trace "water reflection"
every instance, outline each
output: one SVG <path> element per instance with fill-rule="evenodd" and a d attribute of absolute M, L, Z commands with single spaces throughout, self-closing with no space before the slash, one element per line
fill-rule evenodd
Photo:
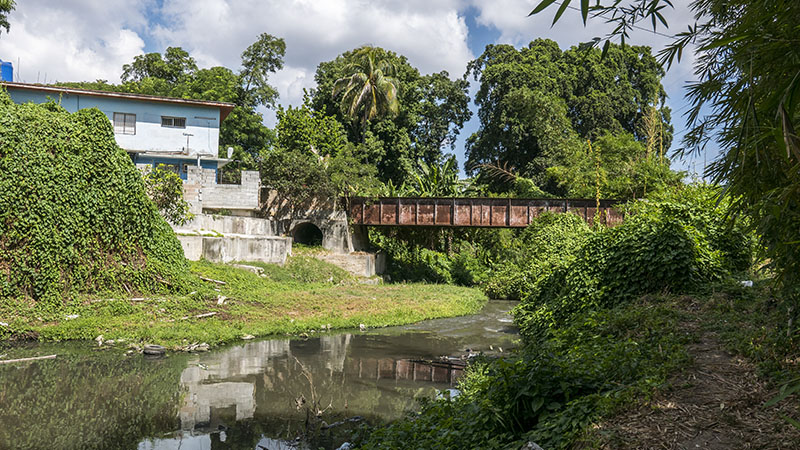
<path fill-rule="evenodd" d="M 0 448 L 136 448 L 143 450 L 170 449 L 265 448 L 269 449 L 296 448 L 288 444 L 305 429 L 306 419 L 322 410 L 321 418 L 330 424 L 357 415 L 370 421 L 394 419 L 416 404 L 415 399 L 452 388 L 461 371 L 460 367 L 427 364 L 418 361 L 436 359 L 442 355 L 462 355 L 467 348 L 478 350 L 509 345 L 515 337 L 506 312 L 512 305 L 506 303 L 493 303 L 477 316 L 430 321 L 407 327 L 395 327 L 363 333 L 326 334 L 318 338 L 305 340 L 278 339 L 246 343 L 203 354 L 173 355 L 158 361 L 145 361 L 140 357 L 124 358 L 114 353 L 87 353 L 0 371 Z M 314 442 L 315 447 L 334 448 L 335 442 Z"/>

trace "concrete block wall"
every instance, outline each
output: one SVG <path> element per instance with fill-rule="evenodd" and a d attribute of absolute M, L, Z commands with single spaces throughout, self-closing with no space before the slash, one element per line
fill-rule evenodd
<path fill-rule="evenodd" d="M 205 209 L 219 209 L 251 211 L 259 210 L 260 176 L 258 171 L 242 171 L 242 183 L 238 185 L 224 184 L 216 184 L 216 171 L 192 166 L 187 170 L 187 178 L 184 182 L 184 198 L 189 203 L 191 213 L 200 214 Z"/>

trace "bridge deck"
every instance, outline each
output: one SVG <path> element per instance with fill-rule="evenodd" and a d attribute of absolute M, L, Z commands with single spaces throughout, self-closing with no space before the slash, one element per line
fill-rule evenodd
<path fill-rule="evenodd" d="M 622 222 L 623 216 L 613 207 L 615 200 L 600 200 L 598 211 L 596 199 L 532 199 L 510 198 L 428 198 L 382 197 L 380 198 L 357 198 L 351 199 L 349 215 L 353 224 L 375 226 L 438 226 L 461 227 L 492 227 L 509 228 L 526 227 L 535 218 L 545 211 L 558 212 L 570 212 L 578 215 L 589 223 L 593 223 L 596 217 L 603 223 L 612 226 Z"/>

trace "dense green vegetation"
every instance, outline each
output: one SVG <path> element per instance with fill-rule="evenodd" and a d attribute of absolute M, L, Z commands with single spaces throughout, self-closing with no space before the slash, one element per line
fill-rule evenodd
<path fill-rule="evenodd" d="M 405 324 L 431 318 L 463 315 L 479 311 L 486 299 L 478 290 L 463 287 L 419 284 L 365 285 L 341 269 L 299 252 L 283 266 L 253 262 L 247 264 L 260 269 L 259 274 L 229 265 L 200 262 L 190 262 L 191 272 L 204 278 L 223 281 L 225 285 L 195 280 L 192 293 L 184 295 L 152 296 L 133 300 L 126 295 L 109 298 L 84 296 L 47 310 L 31 305 L 23 298 L 9 299 L 0 304 L 0 316 L 9 321 L 9 327 L 0 327 L 0 338 L 37 337 L 42 340 L 92 339 L 100 335 L 113 340 L 123 339 L 129 343 L 157 343 L 177 349 L 196 343 L 218 344 L 238 340 L 247 335 L 260 336 L 279 334 L 295 334 L 331 328 L 357 328 L 362 324 L 371 327 Z"/>
<path fill-rule="evenodd" d="M 486 279 L 481 285 L 487 293 L 521 299 L 513 312 L 525 347 L 514 356 L 474 364 L 462 385 L 461 397 L 427 403 L 420 414 L 365 434 L 362 448 L 402 448 L 402 443 L 413 439 L 422 448 L 517 448 L 530 439 L 545 448 L 567 448 L 585 433 L 591 424 L 638 396 L 647 395 L 667 381 L 668 374 L 688 362 L 684 345 L 690 337 L 678 327 L 683 314 L 674 294 L 703 292 L 711 283 L 729 283 L 746 275 L 752 260 L 754 240 L 739 227 L 729 227 L 725 220 L 729 204 L 715 205 L 719 192 L 709 186 L 691 186 L 627 205 L 631 216 L 618 228 L 590 227 L 576 216 L 545 214 L 517 236 L 507 240 L 513 257 L 504 265 L 463 264 L 463 256 L 429 251 L 415 261 L 450 282 L 463 267 L 471 268 L 473 279 Z M 495 243 L 488 239 L 486 248 L 475 253 L 490 254 Z M 421 269 L 407 264 L 411 276 Z M 472 238 L 471 246 L 481 246 L 481 239 Z M 401 255 L 414 255 L 410 252 L 395 251 Z"/>
<path fill-rule="evenodd" d="M 130 157 L 116 144 L 111 124 L 105 115 L 95 108 L 70 114 L 56 103 L 15 105 L 4 91 L 0 95 L 0 301 L 6 309 L 13 299 L 29 299 L 42 311 L 59 308 L 63 301 L 84 294 L 111 292 L 171 294 L 188 292 L 188 267 L 178 240 L 146 194 L 142 176 L 131 163 Z"/>

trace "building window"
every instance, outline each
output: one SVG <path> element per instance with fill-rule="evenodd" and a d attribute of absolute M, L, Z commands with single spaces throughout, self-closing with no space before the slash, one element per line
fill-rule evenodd
<path fill-rule="evenodd" d="M 161 127 L 182 128 L 186 128 L 186 117 L 180 117 L 162 116 L 161 119 Z"/>
<path fill-rule="evenodd" d="M 113 117 L 114 132 L 117 134 L 123 134 L 136 135 L 136 114 L 122 113 L 114 112 Z"/>

